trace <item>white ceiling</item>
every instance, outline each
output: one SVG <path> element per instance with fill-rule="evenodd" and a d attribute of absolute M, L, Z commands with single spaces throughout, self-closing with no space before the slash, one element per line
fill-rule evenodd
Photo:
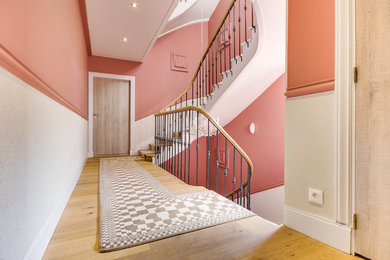
<path fill-rule="evenodd" d="M 160 37 L 168 33 L 187 25 L 193 24 L 199 22 L 204 22 L 208 21 L 218 4 L 220 0 L 197 0 L 195 2 L 187 0 L 187 8 L 179 15 L 175 16 L 167 23 L 160 36 Z M 180 4 L 184 7 L 185 7 L 185 4 Z"/>
<path fill-rule="evenodd" d="M 180 0 L 116 0 L 112 1 L 108 0 L 86 0 L 87 16 L 91 42 L 92 55 L 141 62 L 145 58 L 164 28 L 178 3 Z M 137 8 L 130 7 L 132 2 L 137 2 L 138 6 Z M 128 40 L 126 43 L 122 40 L 125 36 Z"/>

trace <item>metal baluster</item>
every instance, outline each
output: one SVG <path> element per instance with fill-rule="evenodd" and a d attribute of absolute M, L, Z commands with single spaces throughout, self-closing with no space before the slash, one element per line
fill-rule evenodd
<path fill-rule="evenodd" d="M 194 106 L 194 85 L 192 81 L 192 106 Z"/>
<path fill-rule="evenodd" d="M 245 0 L 244 5 L 245 22 L 244 25 L 245 23 L 245 43 L 246 41 L 248 48 L 249 46 L 247 35 L 247 29 L 248 31 L 247 24 L 247 0 Z"/>
<path fill-rule="evenodd" d="M 164 143 L 164 164 L 166 165 L 166 169 L 167 171 L 169 167 L 168 166 L 168 158 L 169 160 L 168 151 L 169 147 L 168 146 L 169 132 L 168 134 L 169 128 L 169 116 L 167 113 L 166 118 L 166 125 L 167 129 L 165 138 Z"/>
<path fill-rule="evenodd" d="M 208 89 L 208 95 L 212 94 L 211 93 L 211 89 L 212 79 L 211 73 L 210 75 L 211 69 L 210 61 L 211 57 L 210 52 L 209 50 L 208 59 L 208 77 L 209 81 L 208 86 L 209 86 Z"/>
<path fill-rule="evenodd" d="M 218 83 L 218 54 L 217 49 L 218 47 L 217 48 L 217 44 L 218 46 L 217 41 L 215 41 L 215 84 L 217 87 Z"/>
<path fill-rule="evenodd" d="M 229 11 L 229 24 L 228 28 L 229 32 L 228 33 L 229 55 L 229 66 L 231 74 L 233 74 L 232 68 L 231 55 L 231 11 Z"/>
<path fill-rule="evenodd" d="M 192 110 L 189 110 L 189 129 L 190 133 L 189 131 L 188 144 L 188 151 L 189 149 L 188 155 L 189 153 L 188 160 L 188 182 L 186 183 L 190 184 L 190 174 L 191 158 L 191 122 L 192 114 Z"/>
<path fill-rule="evenodd" d="M 162 130 L 163 126 L 162 122 L 163 116 L 160 116 L 160 131 L 159 129 L 160 135 L 160 139 L 162 143 L 163 146 L 163 139 Z M 160 158 L 160 166 L 161 166 L 163 161 L 162 160 L 162 155 Z"/>
<path fill-rule="evenodd" d="M 207 156 L 206 154 L 207 158 L 207 181 L 206 186 L 208 190 L 209 188 L 209 171 L 210 161 L 209 163 L 210 159 L 210 121 L 208 118 L 208 126 L 207 143 Z"/>
<path fill-rule="evenodd" d="M 251 209 L 250 202 L 250 185 L 251 177 L 250 172 L 251 174 L 251 169 L 249 163 L 247 162 L 248 171 L 247 184 L 247 209 L 249 210 Z"/>
<path fill-rule="evenodd" d="M 236 51 L 236 13 L 235 15 L 236 11 L 236 6 L 234 2 L 233 11 L 233 39 L 234 43 L 233 54 L 235 61 L 236 65 L 237 64 Z"/>
<path fill-rule="evenodd" d="M 166 119 L 166 115 L 163 115 L 162 118 L 162 126 L 163 134 L 162 132 L 163 136 L 163 147 L 164 153 L 162 155 L 162 166 L 165 170 L 165 157 L 166 141 L 166 125 L 165 123 Z"/>
<path fill-rule="evenodd" d="M 174 119 L 175 114 L 171 114 L 171 119 L 172 123 L 171 130 L 172 128 L 171 133 L 171 144 L 170 142 L 171 152 L 170 158 L 171 166 L 171 173 L 174 174 L 174 132 L 175 128 Z"/>
<path fill-rule="evenodd" d="M 232 181 L 233 185 L 232 200 L 234 203 L 235 189 L 235 185 L 236 181 L 235 176 L 235 152 L 236 148 L 234 146 L 233 149 L 233 176 Z"/>
<path fill-rule="evenodd" d="M 256 32 L 256 26 L 254 24 L 254 9 L 253 2 L 251 2 L 251 11 L 252 21 L 252 25 L 251 25 L 253 29 L 254 32 Z"/>
<path fill-rule="evenodd" d="M 240 169 L 240 205 L 244 205 L 242 203 L 242 192 L 243 188 L 242 183 L 242 160 L 243 156 L 241 154 Z"/>
<path fill-rule="evenodd" d="M 202 92 L 202 72 L 203 64 L 201 60 L 201 65 L 199 71 L 198 70 L 199 82 L 199 104 L 201 107 L 202 103 L 202 98 L 201 100 Z"/>
<path fill-rule="evenodd" d="M 200 76 L 200 90 L 199 94 L 200 92 L 199 101 L 201 107 L 202 105 L 202 99 L 203 83 L 203 61 L 201 61 L 201 64 L 200 71 L 198 72 Z"/>
<path fill-rule="evenodd" d="M 186 167 L 187 151 L 187 144 L 186 140 L 187 141 L 186 137 L 187 133 L 187 111 L 184 111 L 184 138 L 183 136 L 184 142 L 184 176 L 183 180 L 185 183 L 186 177 Z"/>
<path fill-rule="evenodd" d="M 239 30 L 238 35 L 239 39 L 238 39 L 239 55 L 241 60 L 242 60 L 241 51 L 241 11 L 240 13 L 241 7 L 240 9 L 241 5 L 241 0 L 237 0 L 239 1 L 238 10 L 238 16 L 239 14 L 238 21 L 238 28 Z"/>
<path fill-rule="evenodd" d="M 197 140 L 196 153 L 197 151 L 196 156 L 196 184 L 198 187 L 198 172 L 199 164 L 198 166 L 199 161 L 198 156 L 199 158 L 199 111 L 197 111 Z"/>
<path fill-rule="evenodd" d="M 196 100 L 197 104 L 197 107 L 199 107 L 199 74 L 198 73 L 196 79 L 197 83 L 196 86 L 196 90 L 197 102 Z"/>
<path fill-rule="evenodd" d="M 220 42 L 220 47 L 219 45 L 220 49 L 219 51 L 220 55 L 220 73 L 221 77 L 223 77 L 223 73 L 222 69 L 223 71 L 222 58 L 222 37 L 221 30 L 219 30 Z"/>
<path fill-rule="evenodd" d="M 205 101 L 204 97 L 208 96 L 207 95 L 208 81 L 207 69 L 208 65 L 207 55 L 206 54 L 205 60 L 204 75 L 204 90 L 203 101 L 203 105 L 205 105 Z"/>
<path fill-rule="evenodd" d="M 182 125 L 183 121 L 183 112 L 180 112 L 180 179 L 183 180 L 182 178 L 183 176 L 182 177 L 182 172 L 183 152 L 183 123 Z"/>
<path fill-rule="evenodd" d="M 173 166 L 173 173 L 176 177 L 176 136 L 177 132 L 176 125 L 176 113 L 173 114 L 174 118 L 174 125 L 173 140 L 174 140 L 173 147 L 173 153 L 172 155 L 174 160 L 173 163 L 174 163 Z"/>
<path fill-rule="evenodd" d="M 160 130 L 161 116 L 160 117 L 159 115 L 157 124 L 158 138 L 161 145 L 161 134 Z M 161 160 L 161 156 L 160 156 L 158 161 L 158 165 L 160 166 Z"/>
<path fill-rule="evenodd" d="M 158 124 L 159 116 L 155 116 L 155 143 L 158 143 Z M 159 160 L 158 156 L 156 156 L 155 163 L 157 166 L 158 164 L 158 158 Z"/>
<path fill-rule="evenodd" d="M 219 140 L 219 131 L 217 128 L 217 134 L 216 136 L 217 140 L 216 144 L 217 142 L 216 147 L 216 184 L 215 191 L 218 192 L 218 166 L 219 168 L 218 156 Z"/>
<path fill-rule="evenodd" d="M 246 187 L 243 187 L 243 192 L 242 190 L 243 197 L 242 195 L 243 200 L 242 207 L 245 207 L 246 201 L 246 192 L 245 191 Z"/>
<path fill-rule="evenodd" d="M 172 122 L 172 114 L 169 114 L 168 117 L 169 127 L 168 144 L 168 152 L 167 150 L 168 158 L 168 170 L 171 174 L 172 173 L 171 160 L 171 156 L 172 150 L 171 152 L 172 145 L 171 147 L 172 141 L 172 133 L 173 129 Z"/>
<path fill-rule="evenodd" d="M 211 57 L 212 65 L 211 74 L 212 72 L 211 78 L 211 82 L 213 86 L 214 84 L 214 50 L 212 45 L 211 48 Z"/>
<path fill-rule="evenodd" d="M 186 106 L 188 106 L 188 90 L 186 93 L 186 100 L 185 103 L 186 101 Z"/>
<path fill-rule="evenodd" d="M 202 105 L 204 105 L 204 100 L 203 100 L 205 89 L 206 91 L 205 79 L 205 75 L 204 70 L 207 65 L 206 60 L 206 59 L 203 60 L 202 73 L 202 96 L 201 94 L 202 98 Z"/>
<path fill-rule="evenodd" d="M 166 117 L 166 126 L 167 128 L 166 137 L 164 141 L 165 144 L 164 153 L 166 168 L 167 171 L 169 171 L 169 141 L 170 125 L 170 121 L 169 123 L 170 118 L 170 114 L 167 114 Z"/>
<path fill-rule="evenodd" d="M 153 162 L 157 164 L 158 157 L 159 155 L 157 153 L 157 128 L 156 130 L 157 122 L 157 118 L 155 115 L 155 120 L 154 133 L 155 149 L 155 162 Z"/>
<path fill-rule="evenodd" d="M 226 192 L 227 178 L 228 173 L 227 166 L 227 153 L 228 155 L 227 146 L 227 138 L 225 138 L 225 162 L 224 177 L 224 196 L 226 196 Z"/>
<path fill-rule="evenodd" d="M 225 76 L 229 76 L 228 75 L 226 71 L 227 71 L 226 57 L 227 59 L 226 52 L 226 39 L 227 41 L 226 36 L 226 20 L 224 23 L 223 41 L 224 51 L 224 70 Z"/>
<path fill-rule="evenodd" d="M 176 125 L 177 123 L 176 141 L 176 151 L 175 155 L 176 161 L 176 177 L 179 178 L 180 169 L 179 168 L 179 161 L 180 163 L 179 156 L 179 130 L 180 132 L 179 127 L 179 113 L 176 113 L 177 120 Z"/>

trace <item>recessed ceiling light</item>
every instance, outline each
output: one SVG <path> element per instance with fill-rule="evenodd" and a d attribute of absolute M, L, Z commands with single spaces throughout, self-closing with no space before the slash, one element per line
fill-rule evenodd
<path fill-rule="evenodd" d="M 129 40 L 125 37 L 121 40 L 123 40 L 123 42 L 127 42 Z"/>
<path fill-rule="evenodd" d="M 136 2 L 132 2 L 134 3 L 131 3 L 131 7 L 136 8 L 137 8 L 138 4 Z"/>

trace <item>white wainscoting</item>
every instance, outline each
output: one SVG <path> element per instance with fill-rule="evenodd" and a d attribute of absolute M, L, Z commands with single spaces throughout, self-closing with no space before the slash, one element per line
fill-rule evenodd
<path fill-rule="evenodd" d="M 44 252 L 82 169 L 87 157 L 87 121 L 81 117 L 30 86 L 0 66 L 0 219 L 0 259 L 40 259 Z"/>

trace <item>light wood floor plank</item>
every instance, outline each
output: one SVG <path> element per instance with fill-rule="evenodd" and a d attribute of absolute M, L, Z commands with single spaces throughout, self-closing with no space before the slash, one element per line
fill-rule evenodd
<path fill-rule="evenodd" d="M 98 230 L 99 223 L 98 206 L 98 180 L 99 158 L 93 158 L 88 160 L 77 185 L 67 205 L 50 242 L 43 259 L 181 259 L 297 259 L 355 259 L 355 258 L 323 244 L 284 226 L 277 226 L 257 216 L 244 219 L 161 240 L 127 249 L 106 253 L 98 253 L 98 241 L 99 237 Z M 138 163 L 174 194 L 181 194 L 202 191 L 206 188 L 189 186 L 150 162 L 140 161 Z"/>

